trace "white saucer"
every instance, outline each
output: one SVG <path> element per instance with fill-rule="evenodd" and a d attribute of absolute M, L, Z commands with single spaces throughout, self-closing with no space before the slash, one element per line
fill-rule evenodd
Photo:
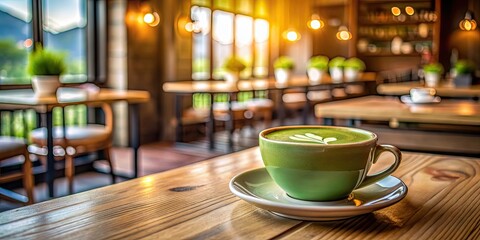
<path fill-rule="evenodd" d="M 407 186 L 399 179 L 393 176 L 389 176 L 373 184 L 353 191 L 349 198 L 337 201 L 322 202 L 306 201 L 295 199 L 288 196 L 271 178 L 265 168 L 256 169 L 244 172 L 234 177 L 230 182 L 229 187 L 233 194 L 250 203 L 258 207 L 284 217 L 300 220 L 321 221 L 335 220 L 348 218 L 367 213 L 389 206 L 399 201 L 405 197 L 407 193 Z"/>
<path fill-rule="evenodd" d="M 440 103 L 441 99 L 439 96 L 435 96 L 433 99 L 424 101 L 413 101 L 410 95 L 402 95 L 400 99 L 403 103 L 410 104 L 431 104 Z"/>

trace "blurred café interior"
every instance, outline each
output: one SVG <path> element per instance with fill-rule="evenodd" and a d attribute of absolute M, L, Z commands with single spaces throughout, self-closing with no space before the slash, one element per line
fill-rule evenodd
<path fill-rule="evenodd" d="M 0 0 L 0 7 L 0 181 L 2 189 L 1 212 L 40 202 L 157 173 L 258 146 L 258 133 L 265 128 L 283 125 L 336 125 L 363 128 L 378 134 L 380 142 L 392 144 L 404 151 L 472 157 L 480 157 L 480 29 L 477 25 L 480 14 L 480 2 L 475 0 L 307 0 L 303 1 L 285 0 L 78 0 L 71 1 L 48 0 Z M 60 87 L 53 96 L 34 97 L 32 75 L 27 70 L 33 51 L 61 51 L 67 66 L 60 78 Z M 426 94 L 427 100 L 415 100 L 416 94 Z M 335 67 L 340 67 L 340 78 L 336 77 Z M 34 189 L 30 195 L 24 188 Z M 357 71 L 348 72 L 349 66 Z"/>

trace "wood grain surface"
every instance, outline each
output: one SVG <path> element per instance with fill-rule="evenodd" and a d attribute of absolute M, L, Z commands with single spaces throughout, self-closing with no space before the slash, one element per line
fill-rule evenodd
<path fill-rule="evenodd" d="M 44 112 L 52 109 L 55 107 L 62 107 L 77 104 L 95 104 L 110 103 L 120 101 L 126 101 L 130 103 L 141 103 L 148 102 L 150 98 L 150 95 L 148 91 L 136 90 L 119 90 L 103 88 L 98 89 L 96 92 L 90 92 L 84 89 L 62 87 L 57 90 L 57 94 L 54 96 L 36 97 L 34 92 L 30 89 L 4 90 L 0 90 L 0 109 L 12 109 L 33 108 L 37 110 L 37 112 Z"/>
<path fill-rule="evenodd" d="M 480 97 L 480 85 L 474 85 L 466 87 L 456 87 L 450 84 L 442 84 L 442 85 L 435 87 L 436 93 L 437 96 L 446 97 L 456 97 L 460 98 L 473 97 Z M 377 88 L 377 92 L 384 95 L 409 95 L 412 88 L 424 87 L 424 84 L 420 82 L 402 82 L 400 83 L 390 83 L 380 84 Z"/>
<path fill-rule="evenodd" d="M 363 120 L 388 121 L 423 123 L 463 125 L 480 125 L 480 103 L 467 100 L 443 100 L 439 103 L 435 104 L 413 104 L 411 105 L 403 103 L 396 97 L 368 96 L 364 97 L 340 101 L 318 104 L 315 107 L 315 113 L 317 117 L 324 118 L 356 119 Z"/>
<path fill-rule="evenodd" d="M 344 220 L 325 222 L 313 222 L 293 220 L 277 216 L 256 207 L 240 199 L 231 193 L 228 187 L 230 179 L 241 172 L 263 166 L 258 148 L 250 149 L 165 172 L 140 178 L 117 184 L 0 213 L 0 239 L 139 239 L 143 238 L 174 239 L 267 239 L 271 238 L 288 239 L 480 239 L 480 159 L 463 157 L 404 152 L 402 164 L 393 175 L 401 179 L 408 185 L 409 191 L 406 197 L 395 205 L 367 214 Z M 389 162 L 387 155 L 378 162 Z"/>

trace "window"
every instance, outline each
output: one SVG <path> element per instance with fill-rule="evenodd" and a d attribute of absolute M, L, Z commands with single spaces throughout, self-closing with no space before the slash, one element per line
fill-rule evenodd
<path fill-rule="evenodd" d="M 30 82 L 27 77 L 26 71 L 27 59 L 29 53 L 32 49 L 33 42 L 32 33 L 32 5 L 30 0 L 2 0 L 0 3 L 0 84 L 25 84 Z"/>
<path fill-rule="evenodd" d="M 30 84 L 30 78 L 26 71 L 29 53 L 33 51 L 37 42 L 46 48 L 65 53 L 68 69 L 62 77 L 61 81 L 65 83 L 93 81 L 103 81 L 105 77 L 104 53 L 97 50 L 107 51 L 104 46 L 105 38 L 105 0 L 0 0 L 0 85 L 14 85 Z M 0 112 L 1 128 L 0 135 L 10 135 L 27 137 L 28 129 L 34 128 L 36 118 L 33 111 L 22 111 L 8 112 Z M 83 106 L 70 106 L 65 109 L 66 119 L 66 125 L 75 124 L 86 124 L 87 108 Z M 54 109 L 54 125 L 60 125 L 62 119 L 60 109 Z"/>
<path fill-rule="evenodd" d="M 86 8 L 87 4 L 86 0 L 73 0 L 69 1 L 61 0 L 50 0 L 42 2 L 43 24 L 42 28 L 43 30 L 44 47 L 50 49 L 66 53 L 67 67 L 67 71 L 63 76 L 62 82 L 85 82 L 87 78 L 86 56 L 87 52 L 87 40 L 86 36 L 87 32 L 86 26 L 87 22 Z"/>
<path fill-rule="evenodd" d="M 196 80 L 209 79 L 223 79 L 223 71 L 221 67 L 225 59 L 233 55 L 235 55 L 244 61 L 247 67 L 241 74 L 241 78 L 258 77 L 264 77 L 268 75 L 268 56 L 269 22 L 265 20 L 266 14 L 266 5 L 264 0 L 238 0 L 234 1 L 220 0 L 193 0 L 191 10 L 191 18 L 198 26 L 200 30 L 193 34 L 192 79 Z"/>
<path fill-rule="evenodd" d="M 192 79 L 196 80 L 215 79 L 222 79 L 224 74 L 222 67 L 224 60 L 233 55 L 234 55 L 242 60 L 247 66 L 245 70 L 240 73 L 240 77 L 244 79 L 255 77 L 264 77 L 268 76 L 268 58 L 269 22 L 265 19 L 267 16 L 267 5 L 265 0 L 238 0 L 234 1 L 222 0 L 192 0 L 191 15 L 192 22 L 193 20 L 199 29 L 193 34 Z M 193 99 L 193 108 L 205 108 L 211 105 L 209 94 L 194 94 Z M 245 101 L 253 97 L 253 93 L 246 92 L 238 95 L 238 101 Z M 227 101 L 229 96 L 220 94 L 215 96 L 214 102 Z M 266 93 L 258 93 L 261 95 L 266 96 Z"/>
<path fill-rule="evenodd" d="M 105 61 L 96 56 L 103 56 L 95 51 L 102 40 L 99 36 L 100 30 L 105 28 L 98 23 L 104 22 L 101 18 L 106 17 L 106 14 L 98 14 L 106 1 L 70 0 L 0 0 L 0 84 L 29 84 L 30 80 L 26 70 L 28 55 L 35 47 L 36 43 L 42 44 L 46 48 L 65 53 L 68 68 L 61 81 L 65 83 L 74 82 L 97 81 L 104 67 L 101 63 Z"/>

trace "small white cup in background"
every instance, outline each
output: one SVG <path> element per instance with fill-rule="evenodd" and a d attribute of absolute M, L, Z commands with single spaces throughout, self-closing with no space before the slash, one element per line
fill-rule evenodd
<path fill-rule="evenodd" d="M 435 98 L 436 90 L 433 88 L 413 88 L 410 90 L 410 94 L 412 102 L 430 102 L 434 100 Z"/>

